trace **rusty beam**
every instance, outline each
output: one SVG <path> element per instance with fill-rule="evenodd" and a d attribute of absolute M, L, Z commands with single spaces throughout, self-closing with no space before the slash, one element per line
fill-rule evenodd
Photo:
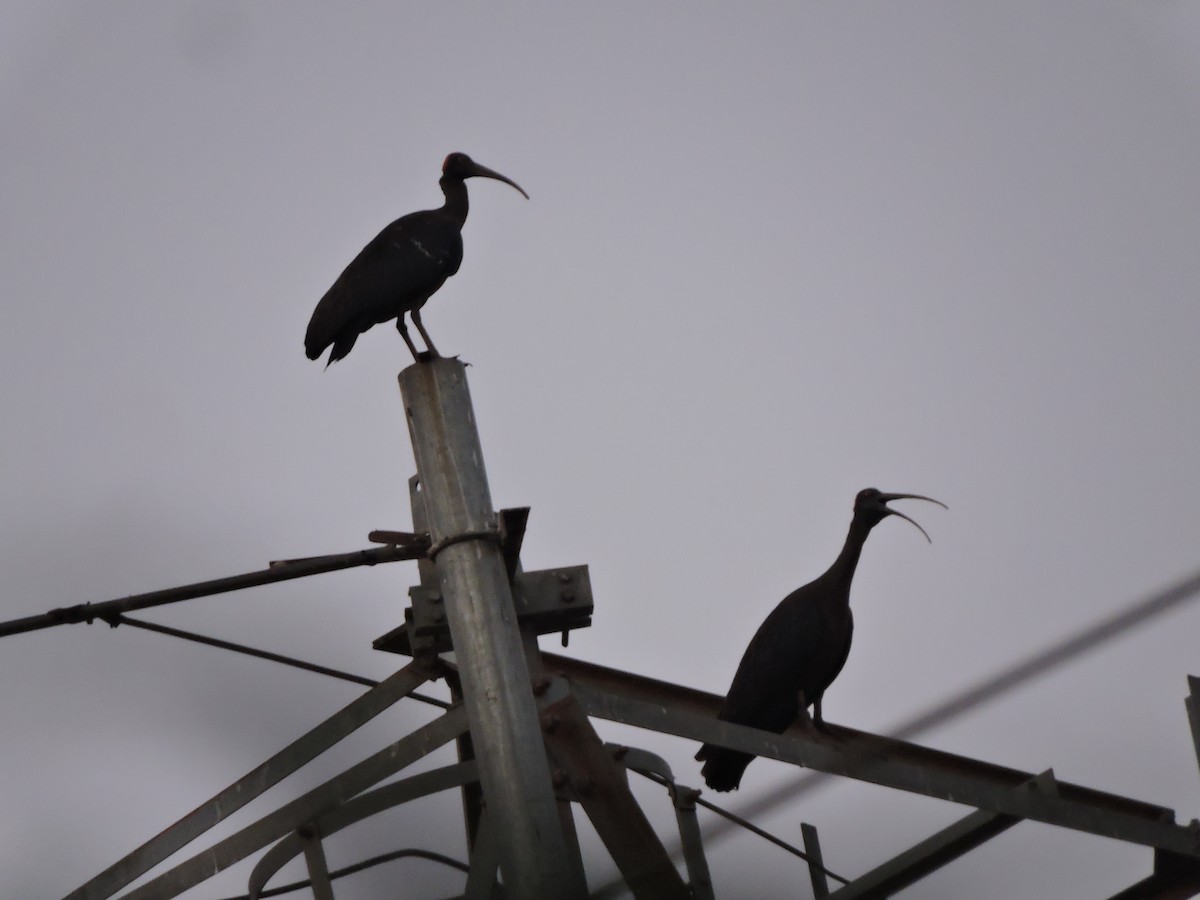
<path fill-rule="evenodd" d="M 650 900 L 688 900 L 691 895 L 650 823 L 631 793 L 623 771 L 604 747 L 583 710 L 560 678 L 553 684 L 539 683 L 538 688 L 546 694 L 540 717 L 544 738 L 557 764 L 561 766 L 569 783 L 635 897 Z"/>
<path fill-rule="evenodd" d="M 1186 856 L 1200 856 L 1200 832 L 1176 825 L 1170 809 L 1066 783 L 1057 783 L 1053 793 L 1019 788 L 1036 777 L 1028 773 L 830 724 L 825 735 L 797 726 L 780 735 L 723 722 L 715 718 L 722 698 L 687 688 L 545 653 L 546 670 L 566 675 L 588 714 L 703 742 L 710 742 L 826 772 L 1007 814 L 1167 850 Z"/>

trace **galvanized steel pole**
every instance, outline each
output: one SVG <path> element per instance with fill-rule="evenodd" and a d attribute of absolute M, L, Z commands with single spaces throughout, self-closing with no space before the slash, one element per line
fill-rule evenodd
<path fill-rule="evenodd" d="M 583 898 L 587 890 L 570 866 L 507 575 L 499 548 L 497 515 L 493 509 L 463 363 L 453 359 L 438 358 L 408 367 L 398 376 L 427 515 L 434 556 L 453 644 L 485 802 L 496 831 L 506 896 L 517 898 Z"/>

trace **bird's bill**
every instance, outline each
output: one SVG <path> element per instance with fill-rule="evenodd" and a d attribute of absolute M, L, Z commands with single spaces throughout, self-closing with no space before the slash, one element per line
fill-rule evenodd
<path fill-rule="evenodd" d="M 896 510 L 884 507 L 887 509 L 888 514 L 900 517 L 914 525 L 925 537 L 928 543 L 932 543 L 931 539 L 927 532 L 914 520 L 908 516 Z"/>
<path fill-rule="evenodd" d="M 928 496 L 903 493 L 884 493 L 879 496 L 879 500 L 885 504 L 893 500 L 904 499 L 919 499 L 934 503 L 947 510 L 948 506 L 944 503 Z"/>
<path fill-rule="evenodd" d="M 510 179 L 503 175 L 493 170 L 472 161 L 471 164 L 471 170 L 468 176 L 483 177 L 489 178 L 503 182 L 511 186 L 519 192 L 527 199 L 529 199 L 528 195 L 520 186 Z"/>
<path fill-rule="evenodd" d="M 899 493 L 880 494 L 879 500 L 884 506 L 888 514 L 897 516 L 914 525 L 925 537 L 928 542 L 932 543 L 930 536 L 916 521 L 903 513 L 886 506 L 889 501 L 901 499 L 918 499 L 934 503 L 948 510 L 948 505 L 933 498 L 922 495 Z"/>

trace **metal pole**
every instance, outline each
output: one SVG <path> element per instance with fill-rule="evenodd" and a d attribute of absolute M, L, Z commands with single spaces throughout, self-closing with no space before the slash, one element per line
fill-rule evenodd
<path fill-rule="evenodd" d="M 86 603 L 52 610 L 46 613 L 0 623 L 0 637 L 61 625 L 85 622 L 90 624 L 97 619 L 105 621 L 120 614 L 172 603 L 360 566 L 371 566 L 381 563 L 416 559 L 425 554 L 426 544 L 421 536 L 414 536 L 413 544 L 370 548 L 355 552 L 272 563 L 268 569 L 97 603 Z"/>
<path fill-rule="evenodd" d="M 498 521 L 492 504 L 463 363 L 452 359 L 438 358 L 408 367 L 398 376 L 432 540 L 431 553 L 436 562 L 485 800 L 495 829 L 507 897 L 536 899 L 586 897 L 586 888 L 572 871 L 559 820 L 546 754 L 507 575 L 498 543 Z"/>

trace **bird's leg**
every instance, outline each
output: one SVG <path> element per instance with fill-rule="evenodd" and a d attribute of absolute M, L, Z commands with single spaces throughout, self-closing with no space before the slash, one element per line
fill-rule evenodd
<path fill-rule="evenodd" d="M 420 310 L 412 310 L 411 317 L 427 346 L 430 356 L 436 358 L 441 356 L 434 345 L 422 323 L 420 315 Z"/>
<path fill-rule="evenodd" d="M 421 358 L 419 353 L 409 335 L 404 320 L 403 312 L 396 320 L 396 327 L 412 354 L 415 361 L 420 362 Z"/>
<path fill-rule="evenodd" d="M 821 734 L 829 737 L 833 737 L 828 726 L 823 717 L 822 708 L 822 695 L 817 698 L 813 703 L 813 711 L 812 722 L 815 729 Z"/>
<path fill-rule="evenodd" d="M 798 709 L 797 722 L 806 728 L 813 723 L 808 710 L 809 703 L 803 690 L 797 691 L 798 705 Z"/>

